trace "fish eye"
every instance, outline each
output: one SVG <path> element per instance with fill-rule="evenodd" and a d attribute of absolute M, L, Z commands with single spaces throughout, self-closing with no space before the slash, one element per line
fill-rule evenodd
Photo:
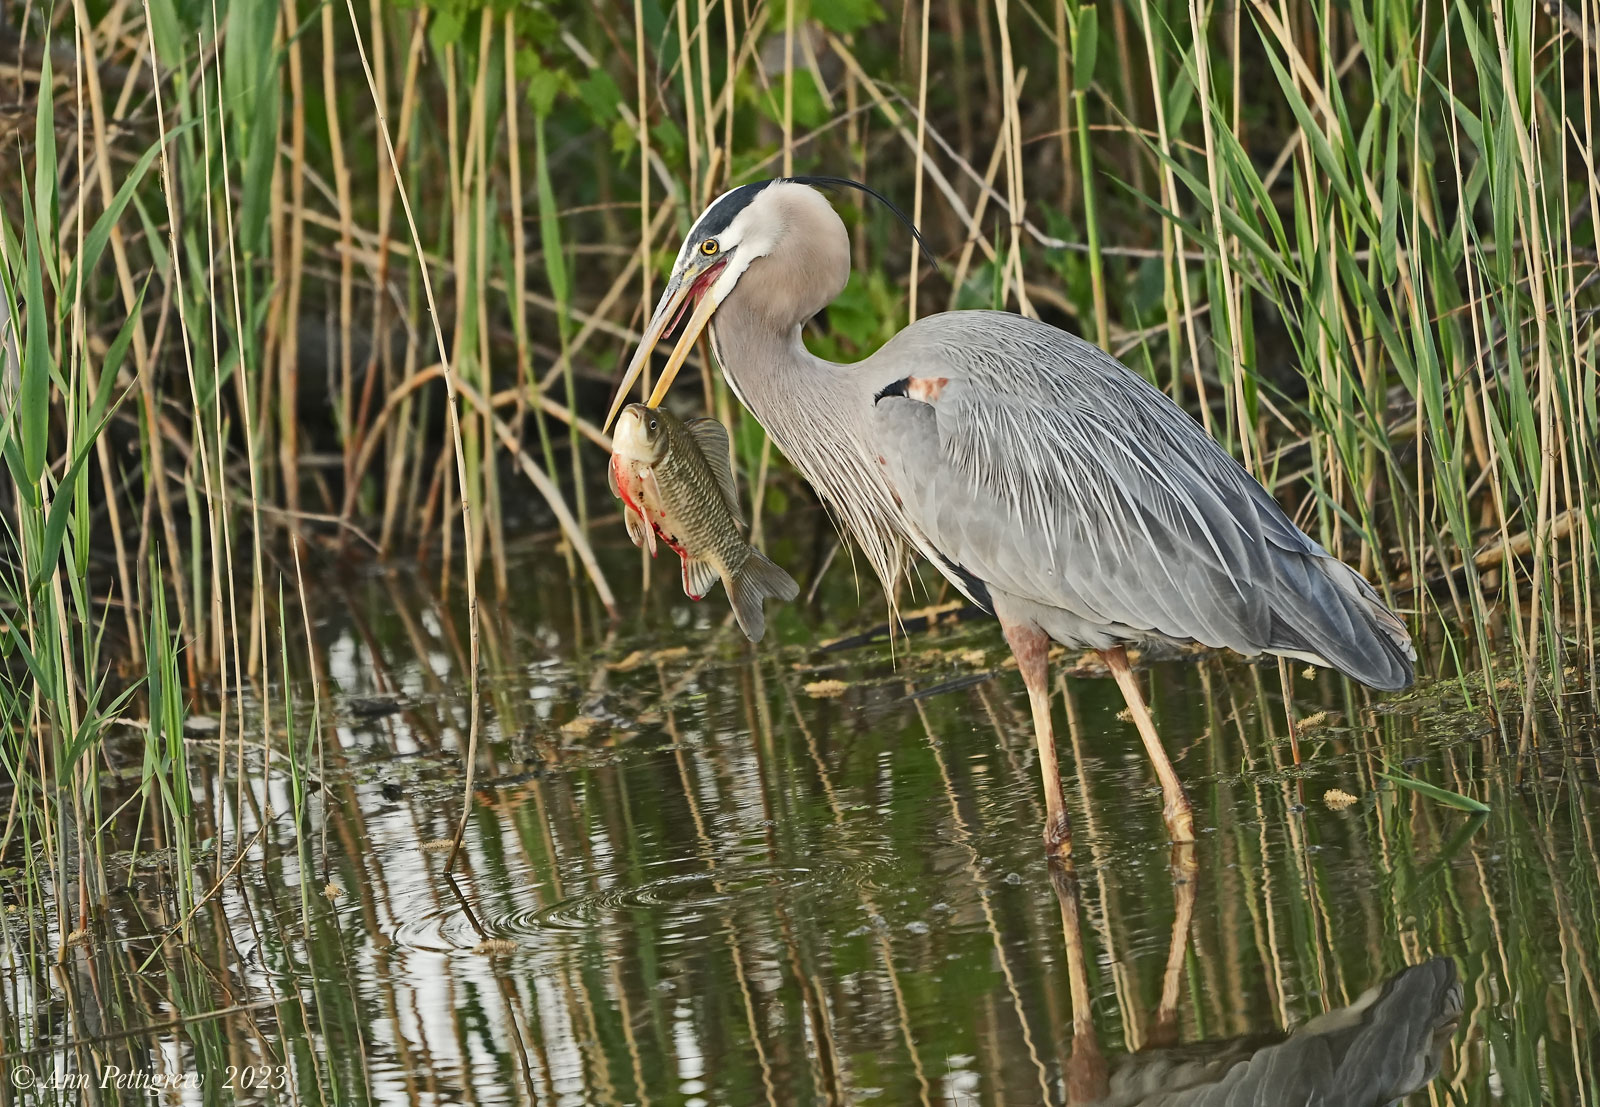
<path fill-rule="evenodd" d="M 655 431 L 658 429 L 658 421 L 655 419 L 651 419 L 648 424 L 648 430 Z"/>
<path fill-rule="evenodd" d="M 712 238 L 704 241 L 701 246 L 702 253 L 707 256 L 712 256 L 718 253 L 720 246 L 716 239 Z"/>

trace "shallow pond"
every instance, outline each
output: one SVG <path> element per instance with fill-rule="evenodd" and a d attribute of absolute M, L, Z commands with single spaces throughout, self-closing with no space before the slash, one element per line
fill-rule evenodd
<path fill-rule="evenodd" d="M 442 875 L 463 792 L 467 642 L 458 589 L 441 605 L 436 572 L 316 573 L 316 678 L 289 689 L 301 749 L 320 720 L 324 745 L 302 774 L 231 743 L 219 775 L 213 735 L 193 742 L 194 776 L 222 828 L 220 850 L 201 842 L 196 884 L 223 889 L 181 928 L 162 854 L 141 857 L 96 934 L 48 973 L 11 972 L 5 992 L 7 1094 L 24 1103 L 147 1101 L 139 1090 L 63 1088 L 65 1072 L 182 1074 L 181 1102 L 675 1105 L 1136 1103 L 1112 1094 L 1185 1064 L 1242 1056 L 1416 964 L 1447 957 L 1460 979 L 1458 1028 L 1447 995 L 1389 1033 L 1423 1029 L 1445 1040 L 1443 1074 L 1407 1103 L 1600 1104 L 1600 907 L 1595 732 L 1583 724 L 1497 729 L 1480 685 L 1437 684 L 1379 700 L 1325 673 L 1291 672 L 1301 765 L 1294 767 L 1277 668 L 1212 657 L 1158 662 L 1148 670 L 1156 717 L 1199 811 L 1199 846 L 1177 853 L 1165 842 L 1158 791 L 1114 684 L 1088 671 L 1059 681 L 1055 709 L 1076 836 L 1071 871 L 1046 864 L 1037 838 L 1043 812 L 1026 698 L 995 624 L 944 613 L 906 638 L 818 645 L 837 628 L 791 608 L 757 651 L 728 624 L 721 592 L 692 607 L 660 566 L 648 596 L 611 629 L 547 548 L 519 554 L 512 599 L 486 601 L 480 764 L 454 885 Z M 842 580 L 823 606 L 862 631 L 881 618 L 881 595 Z M 1483 801 L 1477 816 L 1378 775 L 1386 770 Z M 612 577 L 638 593 L 632 550 L 611 550 Z M 283 688 L 252 705 L 249 735 L 266 707 L 282 718 Z"/>

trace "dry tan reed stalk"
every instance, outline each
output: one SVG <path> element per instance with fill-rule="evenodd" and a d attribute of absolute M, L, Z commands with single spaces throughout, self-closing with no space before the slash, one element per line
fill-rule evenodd
<path fill-rule="evenodd" d="M 290 511 L 300 510 L 298 390 L 299 370 L 299 330 L 305 244 L 305 176 L 300 168 L 306 164 L 303 55 L 297 10 L 293 0 L 282 0 L 280 19 L 286 54 L 292 109 L 290 113 L 290 146 L 283 158 L 288 162 L 280 173 L 288 179 L 289 201 L 287 237 L 282 251 L 274 251 L 274 263 L 280 270 L 279 318 L 282 324 L 278 364 L 278 390 L 277 401 L 279 466 L 283 474 L 283 494 Z"/>
<path fill-rule="evenodd" d="M 681 1 L 674 5 L 675 11 L 679 55 L 678 68 L 681 81 L 685 139 L 687 147 L 688 188 L 690 197 L 701 196 L 700 179 L 701 165 L 699 124 L 689 23 L 689 3 Z"/>
<path fill-rule="evenodd" d="M 96 460 L 106 493 L 105 502 L 114 550 L 118 583 L 123 599 L 122 610 L 131 664 L 138 665 L 143 660 L 142 615 L 129 558 L 108 440 L 103 434 L 95 442 Z M 110 154 L 105 122 L 97 53 L 92 30 L 82 0 L 73 0 L 73 17 L 78 68 L 89 95 L 90 111 L 85 113 L 80 102 L 77 119 L 81 145 L 82 126 L 87 113 L 93 127 L 96 177 L 101 203 L 108 203 Z M 120 227 L 113 227 L 111 240 L 114 260 L 121 254 L 123 263 L 118 266 L 119 283 L 127 264 Z M 99 385 L 98 375 L 92 359 L 84 359 L 83 368 L 90 394 L 96 393 Z M 76 206 L 81 210 L 85 189 L 80 186 Z M 131 274 L 123 290 L 132 291 Z M 81 295 L 81 289 L 74 289 L 75 296 Z"/>
<path fill-rule="evenodd" d="M 350 251 L 341 251 L 338 312 L 340 392 L 340 433 L 347 445 L 354 435 L 352 338 L 353 308 L 353 267 Z M 350 241 L 354 220 L 349 169 L 346 161 L 337 97 L 328 94 L 325 99 L 325 114 L 332 173 L 340 224 L 341 245 Z M 330 92 L 337 88 L 335 64 L 337 56 L 334 34 L 334 17 L 332 4 L 322 6 L 320 21 L 323 87 Z M 346 462 L 350 458 L 346 445 Z"/>
<path fill-rule="evenodd" d="M 1195 381 L 1200 418 L 1208 433 L 1212 432 L 1210 407 L 1200 366 L 1200 346 L 1196 331 L 1196 313 L 1187 264 L 1173 260 L 1186 258 L 1185 236 L 1181 227 L 1169 220 L 1164 220 L 1162 241 L 1163 271 L 1171 275 L 1176 264 L 1180 297 L 1174 297 L 1170 275 L 1164 284 L 1164 304 L 1167 320 L 1169 356 L 1173 363 L 1172 396 L 1175 402 L 1182 403 L 1177 306 L 1181 297 L 1183 329 Z M 1178 190 L 1173 161 L 1174 152 L 1168 125 L 1164 90 L 1161 86 L 1154 33 L 1148 0 L 1139 0 L 1141 26 L 1145 43 L 1159 150 L 1162 156 L 1161 175 L 1161 203 L 1171 211 L 1178 212 Z"/>
<path fill-rule="evenodd" d="M 445 866 L 446 873 L 453 869 L 472 804 L 479 722 L 479 679 L 478 668 L 479 640 L 476 571 L 469 557 L 465 570 L 470 651 L 469 668 L 470 706 L 468 745 L 464 758 L 466 767 L 461 816 L 457 824 L 450 855 Z M 354 0 L 346 0 L 346 8 L 355 38 L 398 194 L 417 253 L 422 254 L 421 243 L 384 114 L 384 105 L 377 98 L 377 90 L 354 8 Z M 448 395 L 447 405 L 458 480 L 462 497 L 460 507 L 464 535 L 472 534 L 472 514 L 467 485 L 467 474 L 456 395 L 459 385 L 448 363 L 444 362 L 443 375 Z M 427 266 L 420 265 L 420 274 L 441 359 L 445 357 L 446 350 Z"/>
<path fill-rule="evenodd" d="M 916 157 L 912 219 L 913 225 L 921 227 L 923 220 L 924 169 L 926 144 L 926 120 L 929 62 L 930 9 L 932 0 L 921 0 L 921 18 L 919 38 L 919 70 L 917 110 Z M 913 236 L 908 269 L 908 322 L 914 322 L 918 318 L 917 309 L 919 278 L 920 242 Z"/>
<path fill-rule="evenodd" d="M 854 55 L 839 38 L 830 34 L 828 41 L 831 49 L 843 62 L 860 86 L 866 89 L 881 113 L 896 133 L 914 154 L 917 148 L 916 134 L 906 126 L 886 95 L 866 73 Z M 928 177 L 944 197 L 963 226 L 967 235 L 976 240 L 992 260 L 997 256 L 949 180 L 936 164 L 926 160 L 922 165 Z"/>
<path fill-rule="evenodd" d="M 1007 288 L 1014 288 L 1021 314 L 1038 317 L 1028 297 L 1021 247 L 1021 225 L 1025 215 L 1025 194 L 1019 97 L 1019 78 L 1013 55 L 1009 22 L 1010 0 L 997 0 L 995 10 L 1001 48 L 1002 103 L 1003 107 L 1002 131 L 1007 141 L 1006 167 L 1010 222 L 1010 247 L 1003 270 L 1002 302 L 1007 300 Z M 1099 311 L 1096 315 L 1103 321 L 1105 312 Z"/>
<path fill-rule="evenodd" d="M 1235 248 L 1224 226 L 1221 213 L 1225 201 L 1218 170 L 1219 158 L 1215 136 L 1210 99 L 1212 85 L 1208 50 L 1201 46 L 1194 51 L 1201 102 L 1200 114 L 1205 141 L 1207 182 L 1211 198 L 1212 230 L 1217 243 L 1223 306 L 1222 318 L 1227 338 L 1225 354 L 1231 364 L 1230 378 L 1233 382 L 1239 441 L 1244 465 L 1259 477 L 1264 475 L 1257 460 L 1259 451 L 1255 447 L 1244 389 L 1245 368 L 1239 346 L 1243 313 L 1240 301 L 1240 288 L 1232 269 L 1231 256 Z M 1209 17 L 1202 19 L 1197 0 L 1188 0 L 1190 19 L 1197 38 L 1203 38 L 1209 34 Z"/>
<path fill-rule="evenodd" d="M 954 310 L 958 304 L 961 290 L 965 285 L 974 249 L 981 247 L 991 261 L 995 260 L 995 253 L 991 244 L 980 235 L 969 235 L 965 237 L 953 275 L 949 309 Z M 973 208 L 972 217 L 974 225 L 980 225 L 993 192 L 992 188 L 1006 149 L 1006 141 L 1003 135 L 996 139 L 986 171 L 981 182 L 983 186 Z"/>

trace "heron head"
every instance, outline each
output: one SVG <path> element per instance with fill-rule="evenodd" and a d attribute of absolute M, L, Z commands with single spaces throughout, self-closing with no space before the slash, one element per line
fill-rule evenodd
<path fill-rule="evenodd" d="M 815 314 L 841 291 L 849 276 L 848 236 L 841 220 L 826 199 L 812 187 L 851 187 L 869 193 L 906 219 L 887 199 L 858 182 L 826 177 L 796 177 L 751 183 L 729 190 L 712 203 L 695 222 L 676 257 L 672 272 L 624 376 L 604 425 L 609 427 L 656 347 L 676 330 L 685 313 L 689 314 L 647 405 L 656 408 L 712 317 L 755 266 L 758 292 L 749 294 L 751 305 L 782 326 L 796 326 Z"/>

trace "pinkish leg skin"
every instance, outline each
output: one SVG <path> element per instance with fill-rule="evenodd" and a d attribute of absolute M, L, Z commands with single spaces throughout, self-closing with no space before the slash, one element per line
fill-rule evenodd
<path fill-rule="evenodd" d="M 1036 743 L 1046 803 L 1046 822 L 1042 833 L 1047 854 L 1064 860 L 1071 855 L 1071 821 L 1065 806 L 1050 713 L 1050 699 L 1048 675 L 1048 653 L 1051 639 L 1032 623 L 1014 624 L 1002 620 L 1002 628 L 1016 658 L 1029 695 L 1036 735 Z"/>

